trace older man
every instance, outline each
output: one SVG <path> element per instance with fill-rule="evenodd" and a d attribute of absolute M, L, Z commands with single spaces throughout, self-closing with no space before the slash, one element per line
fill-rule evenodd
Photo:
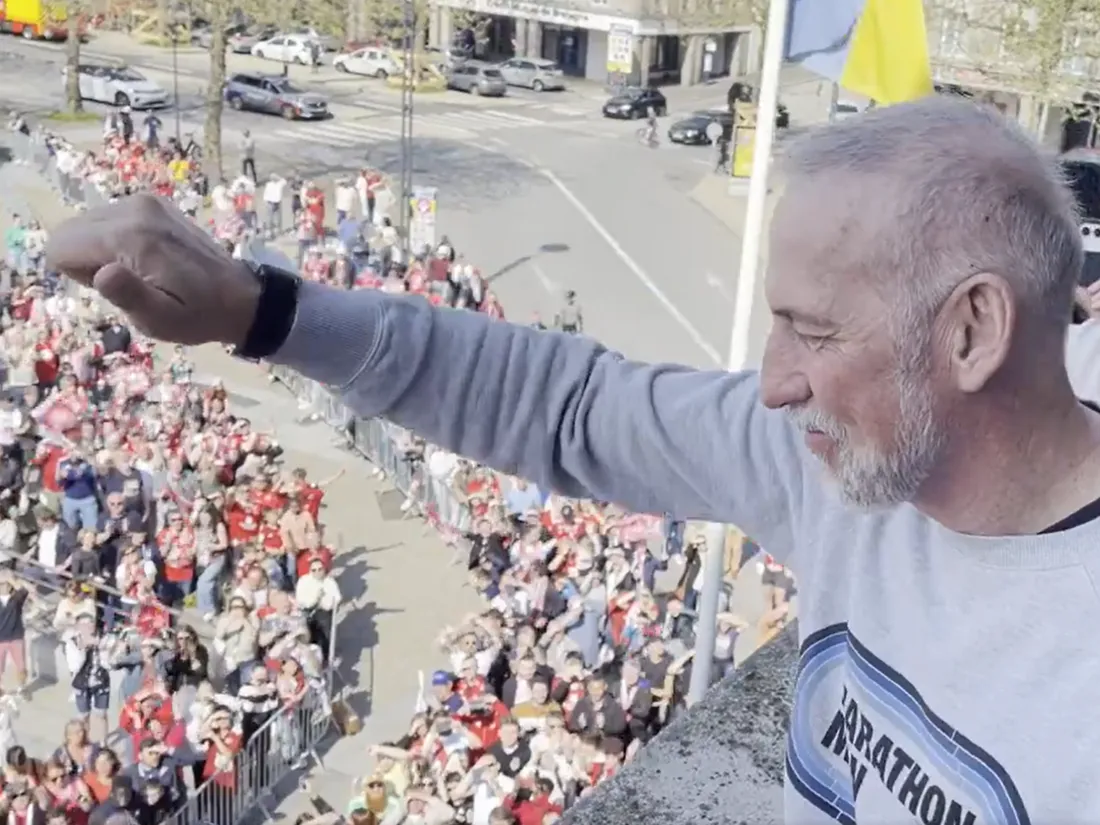
<path fill-rule="evenodd" d="M 732 374 L 632 363 L 583 337 L 548 334 L 373 291 L 350 295 L 233 261 L 160 201 L 140 198 L 81 216 L 55 233 L 50 252 L 54 265 L 102 293 L 150 335 L 184 343 L 227 342 L 340 388 L 360 415 L 384 415 L 446 447 L 570 495 L 617 501 L 639 510 L 736 523 L 801 576 L 802 661 L 788 747 L 788 814 L 791 822 L 1032 822 L 1089 822 L 1100 818 L 1100 792 L 1091 755 L 1100 744 L 1100 725 L 1092 711 L 1100 666 L 1089 631 L 1100 619 L 1097 548 L 1100 530 L 1100 416 L 1079 402 L 1067 374 L 1064 344 L 1082 254 L 1073 201 L 1052 164 L 995 112 L 957 101 L 933 99 L 872 112 L 813 133 L 793 145 L 785 162 L 786 188 L 773 220 L 767 289 L 774 318 L 762 371 Z"/>

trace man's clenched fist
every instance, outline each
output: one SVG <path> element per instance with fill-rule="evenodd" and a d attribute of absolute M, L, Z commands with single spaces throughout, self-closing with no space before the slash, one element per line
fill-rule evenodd
<path fill-rule="evenodd" d="M 238 345 L 244 341 L 255 314 L 260 291 L 259 283 L 246 265 L 234 259 L 170 203 L 153 195 L 136 194 L 70 219 L 53 231 L 46 249 L 47 261 L 53 268 L 96 291 L 126 314 L 134 326 L 144 333 L 161 340 L 191 345 L 214 342 Z"/>

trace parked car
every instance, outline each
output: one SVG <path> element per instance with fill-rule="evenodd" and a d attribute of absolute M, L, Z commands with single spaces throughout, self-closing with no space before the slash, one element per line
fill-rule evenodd
<path fill-rule="evenodd" d="M 662 93 L 653 88 L 630 87 L 610 98 L 603 106 L 602 112 L 605 117 L 620 119 L 638 119 L 646 117 L 651 110 L 656 116 L 664 116 L 667 112 L 667 102 Z"/>
<path fill-rule="evenodd" d="M 558 64 L 550 60 L 529 58 L 513 58 L 497 65 L 507 85 L 526 87 L 538 92 L 546 90 L 565 90 L 564 76 Z"/>
<path fill-rule="evenodd" d="M 727 139 L 732 136 L 733 116 L 727 109 L 716 110 L 698 111 L 683 119 L 676 121 L 669 127 L 668 136 L 670 142 L 686 145 L 705 146 L 713 143 L 710 132 L 715 131 L 711 128 L 714 123 L 719 125 Z"/>
<path fill-rule="evenodd" d="M 289 35 L 302 38 L 309 41 L 314 41 L 320 44 L 323 50 L 327 52 L 335 52 L 339 50 L 340 46 L 338 39 L 332 35 L 324 34 L 311 27 L 296 29 L 288 33 Z"/>
<path fill-rule="evenodd" d="M 255 57 L 287 63 L 297 63 L 303 65 L 311 65 L 313 58 L 313 52 L 310 41 L 306 38 L 296 35 L 279 35 L 266 40 L 262 40 L 251 47 L 250 52 Z"/>
<path fill-rule="evenodd" d="M 323 119 L 329 116 L 326 100 L 318 94 L 307 92 L 295 86 L 286 78 L 281 75 L 269 75 L 258 73 L 237 73 L 230 78 L 224 89 L 223 96 L 227 104 L 235 110 L 249 110 L 280 115 L 288 120 L 307 119 Z"/>
<path fill-rule="evenodd" d="M 274 27 L 268 26 L 239 28 L 228 37 L 228 47 L 234 54 L 250 54 L 254 46 L 277 36 L 279 32 Z"/>
<path fill-rule="evenodd" d="M 389 50 L 381 47 L 367 47 L 351 52 L 338 55 L 333 59 L 333 67 L 337 71 L 374 77 L 381 79 L 401 73 L 401 66 L 393 56 Z"/>
<path fill-rule="evenodd" d="M 697 111 L 688 117 L 677 121 L 670 126 L 668 136 L 670 142 L 686 145 L 701 146 L 711 145 L 714 141 L 711 137 L 711 124 L 718 124 L 727 140 L 732 139 L 734 116 L 725 108 Z M 789 112 L 781 102 L 777 107 L 776 122 L 776 129 L 786 129 L 789 125 Z"/>
<path fill-rule="evenodd" d="M 476 95 L 493 96 L 502 96 L 506 94 L 507 85 L 500 71 L 495 67 L 473 62 L 465 62 L 451 66 L 445 70 L 448 88 Z"/>
<path fill-rule="evenodd" d="M 103 102 L 122 107 L 128 106 L 136 109 L 143 108 L 151 108 L 168 105 L 169 93 L 159 85 L 132 68 L 115 66 L 88 64 L 82 64 L 78 66 L 80 95 L 82 99 Z M 67 69 L 62 72 L 63 82 L 67 75 Z"/>

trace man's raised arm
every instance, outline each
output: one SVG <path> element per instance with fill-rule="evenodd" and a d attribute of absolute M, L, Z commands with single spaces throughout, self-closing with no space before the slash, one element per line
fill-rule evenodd
<path fill-rule="evenodd" d="M 792 497 L 801 496 L 801 464 L 790 428 L 781 414 L 767 411 L 757 402 L 758 380 L 755 373 L 736 374 L 630 362 L 584 337 L 544 332 L 490 320 L 477 313 L 433 308 L 420 298 L 395 298 L 372 290 L 350 293 L 303 283 L 294 330 L 273 360 L 339 389 L 348 405 L 361 416 L 383 416 L 453 451 L 565 493 L 618 502 L 641 511 L 736 522 L 744 526 L 789 515 Z"/>
<path fill-rule="evenodd" d="M 297 281 L 292 275 L 234 259 L 172 206 L 153 196 L 133 195 L 112 206 L 90 210 L 53 231 L 47 257 L 56 269 L 97 291 L 127 314 L 136 329 L 161 340 L 193 345 L 216 341 L 237 346 L 242 354 L 283 363 L 316 380 L 339 387 L 352 408 L 363 416 L 384 416 L 449 449 L 565 493 L 618 502 L 637 510 L 734 522 L 768 546 L 790 546 L 791 513 L 801 508 L 803 468 L 795 433 L 782 414 L 766 411 L 758 402 L 758 377 L 627 362 L 588 339 L 540 332 L 490 320 L 473 312 L 432 309 L 426 301 L 366 291 L 349 292 Z"/>

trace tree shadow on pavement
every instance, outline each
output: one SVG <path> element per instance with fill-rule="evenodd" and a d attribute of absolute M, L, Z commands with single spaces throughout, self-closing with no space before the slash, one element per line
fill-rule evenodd
<path fill-rule="evenodd" d="M 470 208 L 489 202 L 496 202 L 520 196 L 535 187 L 551 185 L 537 171 L 501 153 L 463 142 L 433 138 L 414 138 L 413 163 L 413 185 L 439 188 L 449 207 Z M 319 146 L 303 145 L 297 154 L 301 163 L 299 170 L 303 177 L 320 177 L 343 171 L 352 171 L 366 165 L 379 169 L 396 181 L 400 178 L 402 153 L 400 139 L 364 144 L 360 160 L 353 163 L 347 153 Z"/>

